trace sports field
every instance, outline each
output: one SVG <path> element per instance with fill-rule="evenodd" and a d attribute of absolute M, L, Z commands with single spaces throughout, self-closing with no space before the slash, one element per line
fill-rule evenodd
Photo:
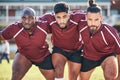
<path fill-rule="evenodd" d="M 10 80 L 12 71 L 11 68 L 12 70 L 12 64 L 13 60 L 12 59 L 9 65 L 5 59 L 4 61 L 3 59 L 2 64 L 0 64 L 0 80 Z M 33 65 L 32 67 L 27 73 L 22 80 L 45 80 L 41 73 L 39 71 L 37 67 Z M 90 80 L 104 80 L 101 68 L 100 67 L 96 68 L 96 69 L 92 75 Z M 65 78 L 65 80 L 69 80 L 67 78 L 67 64 L 65 68 L 65 74 L 64 72 Z"/>

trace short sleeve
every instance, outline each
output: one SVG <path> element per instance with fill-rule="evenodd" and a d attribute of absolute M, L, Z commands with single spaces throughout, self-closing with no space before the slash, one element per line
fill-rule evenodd
<path fill-rule="evenodd" d="M 13 24 L 11 25 L 10 25 L 2 30 L 2 35 L 5 39 L 9 40 L 7 39 L 12 39 L 15 34 L 15 27 L 17 27 Z"/>

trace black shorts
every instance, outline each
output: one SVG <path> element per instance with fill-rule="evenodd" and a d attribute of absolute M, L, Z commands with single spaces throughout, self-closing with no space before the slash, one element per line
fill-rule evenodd
<path fill-rule="evenodd" d="M 39 63 L 33 62 L 31 63 L 37 66 L 42 69 L 48 69 L 46 70 L 54 69 L 52 62 L 52 55 L 51 54 L 47 56 L 43 61 Z"/>
<path fill-rule="evenodd" d="M 78 63 L 81 63 L 82 59 L 81 57 L 82 53 L 81 50 L 71 51 L 73 52 L 67 52 L 59 48 L 54 46 L 53 49 L 52 54 L 58 53 L 64 56 L 70 61 Z"/>
<path fill-rule="evenodd" d="M 94 67 L 100 66 L 103 61 L 108 57 L 111 56 L 115 56 L 116 58 L 116 54 L 112 53 L 103 57 L 99 60 L 97 61 L 89 60 L 85 58 L 83 58 L 83 60 L 81 70 L 82 72 L 86 72 L 90 70 L 96 68 Z"/>

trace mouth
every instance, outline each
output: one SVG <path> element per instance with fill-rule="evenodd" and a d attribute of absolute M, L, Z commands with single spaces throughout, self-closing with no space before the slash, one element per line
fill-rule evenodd
<path fill-rule="evenodd" d="M 31 29 L 31 25 L 27 23 L 24 23 L 22 24 L 24 29 L 26 30 L 30 30 Z"/>
<path fill-rule="evenodd" d="M 90 29 L 93 29 L 95 30 L 99 27 L 97 26 L 90 26 Z"/>
<path fill-rule="evenodd" d="M 24 25 L 24 29 L 26 30 L 30 30 L 31 28 L 31 26 L 29 25 Z"/>

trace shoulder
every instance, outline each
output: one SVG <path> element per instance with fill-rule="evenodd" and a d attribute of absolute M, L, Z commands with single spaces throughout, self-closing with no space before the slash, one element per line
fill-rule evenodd
<path fill-rule="evenodd" d="M 118 32 L 114 27 L 110 26 L 107 24 L 102 24 L 104 27 L 104 29 L 102 30 L 105 36 L 106 38 L 107 36 L 106 40 L 107 39 L 109 43 L 114 43 L 115 40 L 116 43 L 120 41 L 120 38 Z"/>
<path fill-rule="evenodd" d="M 105 35 L 109 38 L 111 35 L 113 38 L 118 37 L 119 37 L 118 31 L 113 27 L 108 25 L 109 24 L 101 24 L 104 26 L 104 30 L 102 30 L 105 34 L 103 35 Z"/>
<path fill-rule="evenodd" d="M 85 13 L 86 14 L 84 11 L 80 10 L 74 10 L 76 11 L 72 11 L 70 14 L 71 17 L 79 17 L 77 16 L 81 17 L 85 17 Z"/>
<path fill-rule="evenodd" d="M 43 17 L 54 17 L 54 13 L 47 13 L 42 16 Z"/>
<path fill-rule="evenodd" d="M 14 22 L 16 23 L 11 23 L 11 24 L 4 28 L 4 30 L 8 30 L 6 29 L 11 30 L 9 29 L 13 30 L 17 30 L 18 28 L 18 30 L 22 28 L 22 24 L 19 22 Z"/>
<path fill-rule="evenodd" d="M 80 31 L 81 32 L 86 29 L 88 28 L 87 23 L 87 21 L 85 20 L 80 22 L 79 21 L 78 28 Z"/>
<path fill-rule="evenodd" d="M 42 27 L 43 26 L 47 26 L 47 21 L 44 21 L 40 20 L 36 22 L 37 24 L 37 26 Z"/>
<path fill-rule="evenodd" d="M 85 15 L 86 13 L 84 11 L 80 10 L 76 10 L 70 13 L 70 19 L 72 19 L 74 21 L 79 22 L 81 20 L 85 20 Z"/>
<path fill-rule="evenodd" d="M 55 17 L 54 13 L 48 13 L 44 14 L 44 15 L 39 17 L 38 20 L 39 21 L 47 21 L 48 25 L 49 24 L 55 21 L 55 19 L 54 15 Z"/>
<path fill-rule="evenodd" d="M 82 20 L 81 23 L 80 21 L 78 25 L 80 26 L 84 26 L 82 27 L 87 26 L 87 21 L 86 20 Z"/>
<path fill-rule="evenodd" d="M 22 24 L 18 22 L 14 22 L 16 23 L 13 23 L 3 29 L 1 35 L 2 33 L 2 35 L 5 39 L 9 39 L 13 38 L 14 35 L 22 29 Z"/>
<path fill-rule="evenodd" d="M 75 10 L 71 12 L 71 15 L 75 15 L 79 14 L 83 15 L 81 14 L 86 14 L 85 11 L 81 10 Z"/>
<path fill-rule="evenodd" d="M 51 19 L 54 18 L 54 13 L 47 13 L 43 15 L 38 18 L 38 20 L 49 20 L 51 17 Z"/>
<path fill-rule="evenodd" d="M 38 21 L 36 22 L 37 24 L 37 28 L 41 30 L 42 29 L 46 31 L 48 30 L 48 26 L 47 21 Z"/>
<path fill-rule="evenodd" d="M 101 24 L 104 26 L 106 30 L 110 32 L 110 31 L 113 32 L 117 32 L 117 30 L 113 27 L 105 23 Z"/>

